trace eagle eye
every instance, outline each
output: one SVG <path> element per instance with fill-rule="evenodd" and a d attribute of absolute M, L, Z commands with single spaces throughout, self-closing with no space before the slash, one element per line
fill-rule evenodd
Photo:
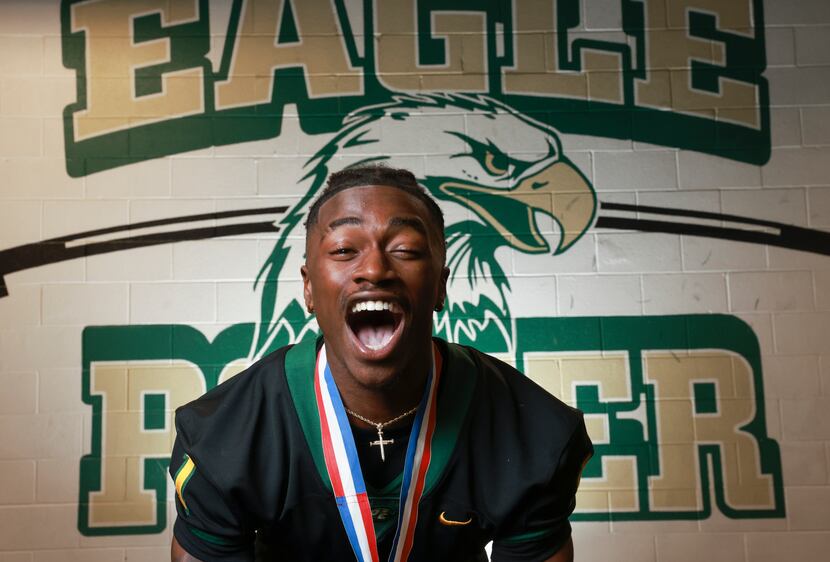
<path fill-rule="evenodd" d="M 501 176 L 507 173 L 509 169 L 509 163 L 506 156 L 503 154 L 495 154 L 488 149 L 485 153 L 483 163 L 486 170 L 493 176 Z"/>
<path fill-rule="evenodd" d="M 481 168 L 494 178 L 517 177 L 530 165 L 518 159 L 512 158 L 500 150 L 489 138 L 486 143 L 478 141 L 460 132 L 444 131 L 466 142 L 465 143 L 470 151 L 452 155 L 451 158 L 462 157 L 468 157 L 477 161 Z"/>

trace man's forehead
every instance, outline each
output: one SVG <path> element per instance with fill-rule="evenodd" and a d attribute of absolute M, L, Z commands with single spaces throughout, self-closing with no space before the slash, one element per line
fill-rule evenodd
<path fill-rule="evenodd" d="M 378 221 L 393 229 L 409 227 L 423 235 L 439 254 L 444 247 L 444 234 L 424 200 L 401 188 L 385 185 L 361 185 L 347 188 L 335 194 L 321 204 L 314 222 L 306 233 L 307 252 L 310 244 L 316 246 L 341 226 L 350 225 L 357 227 L 365 226 L 367 217 L 371 217 L 372 222 Z"/>
<path fill-rule="evenodd" d="M 347 188 L 334 195 L 322 204 L 319 211 L 318 222 L 323 228 L 327 228 L 331 222 L 351 216 L 357 217 L 362 222 L 367 215 L 378 214 L 401 218 L 412 219 L 417 217 L 425 224 L 429 223 L 429 211 L 424 202 L 414 195 L 398 187 L 383 185 L 361 185 Z"/>

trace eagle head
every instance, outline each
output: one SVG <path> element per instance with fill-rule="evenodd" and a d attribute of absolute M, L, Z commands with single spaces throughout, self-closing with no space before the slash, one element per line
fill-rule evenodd
<path fill-rule="evenodd" d="M 442 206 L 446 217 L 447 261 L 450 273 L 446 306 L 435 318 L 435 331 L 452 342 L 485 344 L 490 349 L 513 350 L 513 341 L 509 303 L 510 283 L 496 256 L 509 260 L 509 251 L 540 255 L 540 259 L 567 251 L 585 232 L 593 221 L 596 207 L 595 191 L 582 173 L 563 155 L 559 134 L 553 129 L 489 97 L 446 94 L 428 94 L 413 96 L 398 96 L 388 102 L 363 108 L 347 116 L 340 131 L 307 162 L 304 181 L 310 185 L 304 197 L 282 221 L 282 234 L 257 280 L 262 292 L 262 320 L 253 350 L 256 354 L 299 339 L 308 330 L 314 330 L 313 319 L 302 310 L 299 290 L 288 296 L 278 288 L 284 275 L 296 276 L 304 254 L 302 225 L 310 205 L 332 170 L 375 162 L 409 169 Z"/>

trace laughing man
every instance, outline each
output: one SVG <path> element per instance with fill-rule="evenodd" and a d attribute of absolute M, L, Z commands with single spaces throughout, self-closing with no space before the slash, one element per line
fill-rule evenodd
<path fill-rule="evenodd" d="M 375 166 L 349 169 L 332 175 L 307 215 L 306 264 L 301 268 L 306 306 L 317 318 L 323 338 L 276 350 L 245 371 L 177 411 L 177 437 L 171 460 L 178 512 L 172 547 L 172 560 L 439 561 L 486 561 L 484 546 L 493 540 L 492 561 L 573 561 L 569 521 L 581 470 L 592 450 L 580 413 L 557 400 L 511 367 L 473 349 L 432 338 L 433 311 L 444 306 L 447 278 L 443 216 L 438 206 L 407 171 Z"/>

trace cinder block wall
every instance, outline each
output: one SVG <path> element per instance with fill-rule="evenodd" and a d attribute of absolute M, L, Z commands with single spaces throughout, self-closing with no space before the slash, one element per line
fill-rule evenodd
<path fill-rule="evenodd" d="M 0 3 L 0 261 L 9 295 L 0 299 L 0 562 L 164 560 L 169 552 L 172 492 L 167 484 L 160 520 L 151 491 L 130 489 L 145 457 L 162 456 L 172 439 L 169 411 L 207 386 L 178 351 L 149 360 L 142 353 L 152 345 L 143 335 L 112 337 L 125 351 L 112 360 L 123 368 L 121 395 L 104 392 L 104 373 L 89 362 L 111 348 L 91 327 L 191 327 L 209 342 L 232 327 L 260 321 L 262 290 L 253 286 L 281 233 L 260 233 L 163 244 L 22 267 L 19 247 L 70 235 L 134 223 L 233 210 L 297 205 L 309 187 L 310 161 L 338 132 L 316 130 L 308 115 L 317 110 L 321 122 L 362 106 L 347 100 L 314 110 L 290 102 L 280 116 L 261 108 L 249 116 L 253 122 L 280 120 L 279 133 L 167 152 L 145 159 L 152 148 L 140 127 L 166 118 L 163 114 L 95 114 L 132 134 L 112 135 L 98 149 L 68 148 L 79 138 L 69 124 L 83 117 L 83 95 L 116 95 L 87 85 L 93 76 L 64 65 L 78 47 L 67 39 L 73 5 L 49 0 L 5 0 Z M 763 401 L 754 405 L 766 423 L 760 432 L 777 443 L 783 502 L 774 516 L 734 517 L 717 507 L 715 486 L 702 493 L 711 512 L 685 517 L 606 515 L 577 521 L 574 533 L 578 560 L 661 561 L 824 561 L 830 548 L 830 255 L 706 237 L 602 228 L 591 222 L 581 239 L 564 253 L 544 259 L 506 244 L 495 255 L 509 283 L 509 318 L 652 317 L 725 314 L 745 321 L 759 344 Z M 756 162 L 717 151 L 688 148 L 680 124 L 663 142 L 575 129 L 557 133 L 564 154 L 592 185 L 597 201 L 719 213 L 825 231 L 830 230 L 830 4 L 824 0 L 709 1 L 669 2 L 666 22 L 648 24 L 667 33 L 687 33 L 684 6 L 698 13 L 717 13 L 731 37 L 764 38 L 768 95 L 754 107 L 718 108 L 692 105 L 688 112 L 710 112 L 729 122 L 729 110 L 767 113 L 768 160 Z M 423 177 L 449 160 L 437 139 L 442 129 L 478 130 L 476 111 L 456 108 L 437 119 L 426 110 L 411 112 L 407 137 L 387 139 L 381 150 Z M 475 27 L 461 15 L 433 33 L 453 36 L 449 75 L 461 83 L 481 72 Z M 622 7 L 615 0 L 581 0 L 575 32 L 587 40 L 620 41 Z M 148 430 L 146 403 L 127 398 L 143 364 L 190 384 L 170 383 L 161 426 Z M 230 2 L 204 1 L 197 6 L 210 11 L 207 73 L 221 68 Z M 537 42 L 527 64 L 548 74 L 557 72 L 544 22 L 526 35 Z M 105 425 L 118 418 L 143 421 L 134 442 L 106 441 L 123 426 Z M 599 97 L 603 80 L 620 72 L 607 60 L 580 86 Z M 534 153 L 527 138 L 507 127 L 492 136 L 514 134 L 508 153 L 530 160 Z M 255 346 L 226 354 L 225 377 L 238 370 L 251 358 Z M 708 43 L 688 56 L 717 62 L 738 55 Z M 184 121 L 158 135 L 157 146 L 170 146 L 194 128 Z M 287 270 L 278 279 L 282 295 L 300 294 L 299 273 Z M 352 89 L 348 74 L 321 71 L 317 79 Z M 763 28 L 740 28 L 738 13 L 763 14 Z M 453 84 L 452 80 L 410 70 L 415 84 Z M 95 411 L 94 401 L 102 396 L 125 402 L 122 410 Z M 474 217 L 474 211 L 446 204 L 449 222 Z M 130 522 L 130 506 L 149 506 L 151 519 Z M 193 4 L 170 1 L 170 13 L 186 20 Z M 540 226 L 547 241 L 556 241 L 557 225 L 550 219 Z M 511 57 L 510 49 L 494 37 L 492 47 L 499 57 Z M 521 363 L 516 348 L 487 350 Z M 97 452 L 113 462 L 84 465 L 82 459 Z M 333 153 L 333 170 L 358 158 Z M 104 486 L 90 485 L 94 467 L 102 467 Z M 546 3 L 516 2 L 516 10 L 540 9 Z M 100 232 L 76 243 L 94 243 L 113 235 Z M 458 302 L 469 296 L 461 283 L 453 289 Z M 534 119 L 545 119 L 545 111 L 518 110 Z M 648 124 L 635 111 L 631 131 Z M 148 2 L 145 11 L 164 9 L 168 2 Z M 360 12 L 359 2 L 346 2 L 353 17 Z M 163 49 L 155 55 L 163 63 L 171 54 Z M 217 118 L 209 125 L 224 128 L 227 122 Z M 95 163 L 97 149 L 108 164 Z M 46 249 L 24 251 L 28 259 Z M 388 34 L 407 38 L 404 28 Z"/>

